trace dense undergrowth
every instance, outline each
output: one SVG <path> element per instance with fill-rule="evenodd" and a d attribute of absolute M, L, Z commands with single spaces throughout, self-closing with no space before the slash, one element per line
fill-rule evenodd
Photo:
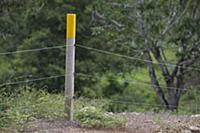
<path fill-rule="evenodd" d="M 20 130 L 26 128 L 26 123 L 33 120 L 43 118 L 53 118 L 51 117 L 58 118 L 64 116 L 63 109 L 64 102 L 63 104 L 64 99 L 61 95 L 51 94 L 49 94 L 43 91 L 29 90 L 26 90 L 22 91 L 16 95 L 9 96 L 5 97 L 1 96 L 1 101 L 0 110 L 1 108 L 0 116 L 1 114 L 0 122 L 0 126 L 3 127 L 11 127 L 16 128 Z"/>
<path fill-rule="evenodd" d="M 34 120 L 39 119 L 47 119 L 52 118 L 50 119 L 63 118 L 64 116 L 64 94 L 51 94 L 47 92 L 43 91 L 38 91 L 34 89 L 26 89 L 15 94 L 8 96 L 2 94 L 0 96 L 0 128 L 13 128 L 21 131 L 28 127 L 27 123 Z M 75 101 L 75 109 L 74 113 L 75 115 L 75 119 L 81 122 L 81 126 L 89 128 L 106 128 L 123 127 L 126 121 L 125 119 L 117 115 L 117 113 L 113 114 L 108 112 L 152 112 L 157 112 L 164 111 L 160 106 L 154 106 L 150 104 L 135 104 L 134 98 L 128 97 L 124 97 L 116 96 L 109 99 L 104 98 L 100 99 L 80 98 Z M 192 91 L 190 91 L 184 95 L 179 109 L 180 114 L 186 114 L 198 113 L 198 105 L 195 105 L 195 108 L 188 105 L 194 101 L 197 94 Z M 187 99 L 191 98 L 191 100 Z M 126 102 L 126 100 L 130 102 Z"/>
<path fill-rule="evenodd" d="M 61 94 L 50 94 L 44 91 L 40 91 L 32 90 L 28 89 L 20 92 L 19 94 L 5 97 L 6 96 L 1 95 L 0 114 L 0 128 L 10 128 L 15 129 L 18 131 L 22 131 L 28 127 L 28 122 L 33 121 L 37 119 L 50 119 L 63 118 L 65 117 L 64 110 L 64 96 Z M 89 102 L 87 101 L 90 100 L 81 98 L 75 102 L 75 119 L 80 121 L 82 127 L 91 128 L 97 127 L 100 128 L 110 128 L 119 127 L 119 128 L 123 127 L 125 123 L 125 119 L 120 117 L 116 115 L 108 115 L 105 109 L 102 108 L 107 104 L 107 100 L 92 100 Z"/>

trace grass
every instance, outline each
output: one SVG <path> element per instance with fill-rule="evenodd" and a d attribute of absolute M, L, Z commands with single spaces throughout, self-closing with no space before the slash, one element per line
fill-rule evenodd
<path fill-rule="evenodd" d="M 6 109 L 4 106 L 4 110 L 2 107 L 1 115 L 4 116 L 0 118 L 0 123 L 1 127 L 10 127 L 15 128 L 19 131 L 25 130 L 27 122 L 37 119 L 44 118 L 56 118 L 63 117 L 64 113 L 63 114 L 64 107 L 63 109 L 64 102 L 64 98 L 62 95 L 50 94 L 43 91 L 29 90 L 25 90 L 14 96 L 8 97 L 4 97 L 4 98 L 2 102 L 8 101 L 4 104 L 6 104 Z"/>
<path fill-rule="evenodd" d="M 1 98 L 0 113 L 0 128 L 10 128 L 15 129 L 20 132 L 27 128 L 28 124 L 28 122 L 33 121 L 37 119 L 51 119 L 64 118 L 65 114 L 64 113 L 64 96 L 60 94 L 50 94 L 44 91 L 37 91 L 33 89 L 33 90 L 28 89 L 28 90 L 21 91 L 20 93 L 14 96 L 8 97 L 3 97 Z M 74 112 L 76 117 L 75 119 L 79 121 L 83 127 L 90 128 L 98 127 L 99 128 L 107 128 L 122 127 L 125 123 L 124 119 L 121 118 L 115 115 L 111 115 L 109 116 L 104 109 L 103 109 L 107 101 L 103 99 L 93 100 L 89 102 L 89 99 L 80 98 L 79 100 L 76 100 L 75 105 L 75 112 Z"/>
<path fill-rule="evenodd" d="M 90 128 L 116 128 L 120 127 L 121 128 L 125 126 L 125 122 L 126 120 L 119 116 L 107 113 L 100 109 L 93 106 L 88 106 L 81 109 L 81 110 L 76 113 L 76 118 L 81 122 L 81 126 L 83 127 Z"/>
<path fill-rule="evenodd" d="M 13 96 L 6 96 L 0 95 L 0 128 L 7 128 L 5 127 L 17 129 L 18 131 L 22 131 L 27 127 L 27 123 L 34 120 L 39 119 L 53 119 L 62 118 L 65 116 L 64 111 L 64 104 L 65 98 L 63 94 L 50 94 L 44 91 L 38 91 L 34 89 L 26 89 Z M 74 115 L 76 120 L 80 121 L 81 126 L 88 128 L 113 128 L 117 127 L 122 128 L 126 122 L 126 120 L 114 114 L 106 112 L 113 108 L 119 111 L 119 107 L 125 109 L 123 112 L 128 110 L 130 112 L 134 111 L 141 112 L 148 112 L 150 108 L 145 107 L 140 105 L 124 104 L 123 103 L 124 107 L 114 104 L 108 99 L 94 99 L 80 98 L 75 101 L 75 110 Z M 188 101 L 188 97 L 192 97 L 195 95 L 197 95 L 196 92 L 190 92 L 184 95 L 181 100 L 182 101 L 180 105 L 186 104 L 186 101 Z M 185 114 L 190 114 L 194 113 L 192 109 L 188 110 L 185 108 L 180 108 L 180 113 Z"/>

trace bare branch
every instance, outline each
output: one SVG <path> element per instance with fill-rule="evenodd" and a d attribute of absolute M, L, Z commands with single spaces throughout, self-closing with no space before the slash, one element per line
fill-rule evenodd
<path fill-rule="evenodd" d="M 191 0 L 188 0 L 187 4 L 185 8 L 182 13 L 178 16 L 177 15 L 177 11 L 173 11 L 172 13 L 172 17 L 171 15 L 170 18 L 167 23 L 162 33 L 161 34 L 161 38 L 172 29 L 174 25 L 180 21 L 187 11 L 188 10 L 191 3 Z"/>
<path fill-rule="evenodd" d="M 165 29 L 162 31 L 161 36 L 164 36 L 170 29 L 172 27 L 176 17 L 177 17 L 177 11 L 175 8 L 173 11 L 172 9 L 172 13 L 171 11 L 169 18 L 168 16 L 168 19 L 166 23 Z"/>
<path fill-rule="evenodd" d="M 94 11 L 93 16 L 93 20 L 95 17 L 95 16 L 100 19 L 104 20 L 108 20 L 104 15 L 99 13 L 98 11 Z M 115 20 L 112 19 L 108 21 L 110 22 L 119 28 L 123 28 L 125 26 L 119 22 Z"/>
<path fill-rule="evenodd" d="M 127 8 L 133 8 L 135 6 L 128 4 L 124 3 L 110 2 L 106 3 L 109 5 L 110 5 L 115 8 L 122 8 L 120 7 Z"/>

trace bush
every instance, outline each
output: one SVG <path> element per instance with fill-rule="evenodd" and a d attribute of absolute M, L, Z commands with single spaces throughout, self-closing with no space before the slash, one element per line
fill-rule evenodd
<path fill-rule="evenodd" d="M 79 111 L 77 111 L 76 116 L 76 118 L 80 121 L 82 126 L 88 128 L 121 128 L 125 126 L 125 119 L 122 119 L 121 117 L 114 115 L 111 113 L 107 113 L 98 108 L 97 108 L 93 106 L 88 106 L 83 108 Z"/>
<path fill-rule="evenodd" d="M 153 103 L 149 102 L 151 101 L 144 100 L 145 97 L 144 96 L 142 101 L 139 97 L 129 96 L 115 96 L 110 100 L 109 100 L 107 105 L 105 106 L 107 111 L 114 112 L 118 112 L 116 113 L 123 112 L 142 112 L 151 111 L 155 112 L 156 110 L 156 112 L 162 109 L 163 108 L 159 107 L 155 106 L 159 104 Z"/>
<path fill-rule="evenodd" d="M 7 112 L 10 107 L 10 103 L 7 97 L 6 100 L 3 95 L 0 95 L 0 127 L 4 127 L 9 125 L 9 121 L 11 120 L 9 120 Z"/>
<path fill-rule="evenodd" d="M 22 90 L 16 94 L 9 97 L 1 95 L 0 100 L 0 127 L 5 127 L 14 128 L 18 130 L 19 131 L 23 131 L 26 127 L 27 129 L 27 124 L 28 122 L 36 119 L 45 118 L 63 118 L 64 116 L 64 96 L 60 94 L 50 94 L 44 91 L 38 91 L 34 89 L 27 88 L 24 90 Z M 106 99 L 93 99 L 79 98 L 79 99 L 75 101 L 75 115 L 78 121 L 79 120 L 82 124 L 82 126 L 87 127 L 105 128 L 116 127 L 122 127 L 124 123 L 124 120 L 117 116 L 113 115 L 109 115 L 102 109 L 106 109 L 106 105 L 110 102 Z"/>
<path fill-rule="evenodd" d="M 200 112 L 200 107 L 199 109 L 200 104 L 199 99 L 200 101 L 200 90 L 197 88 L 192 88 L 188 89 L 186 92 L 185 91 L 181 97 L 179 105 L 179 113 L 186 114 L 199 114 Z"/>
<path fill-rule="evenodd" d="M 54 118 L 63 117 L 64 115 L 64 96 L 56 94 L 50 94 L 44 91 L 37 91 L 34 89 L 28 89 L 22 91 L 14 96 L 7 97 L 3 96 L 0 99 L 1 103 L 0 104 L 0 126 L 3 127 L 8 126 L 14 128 L 15 128 L 19 131 L 22 131 L 25 127 L 26 129 L 27 122 L 28 122 L 35 119 L 46 118 Z"/>

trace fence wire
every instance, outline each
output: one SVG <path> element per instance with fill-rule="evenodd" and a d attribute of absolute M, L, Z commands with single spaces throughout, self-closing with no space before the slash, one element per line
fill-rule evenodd
<path fill-rule="evenodd" d="M 79 44 L 75 46 L 78 47 L 93 51 L 104 54 L 114 56 L 123 58 L 131 60 L 142 61 L 140 62 L 150 63 L 158 65 L 164 65 L 172 67 L 182 67 L 182 66 L 170 63 L 161 63 L 148 60 L 140 58 L 130 56 L 121 54 L 119 53 L 112 52 L 105 50 L 95 48 L 82 45 Z M 58 49 L 66 47 L 65 45 L 61 45 L 59 46 L 47 47 L 35 49 L 30 49 L 15 51 L 10 52 L 6 52 L 0 53 L 0 55 L 5 55 L 16 54 L 23 53 L 34 52 L 53 49 Z M 200 71 L 200 68 L 192 67 L 183 67 L 191 70 Z M 138 52 L 141 52 L 141 50 L 138 50 Z"/>
<path fill-rule="evenodd" d="M 80 45 L 76 45 L 76 47 L 82 48 L 87 50 L 92 51 L 103 54 L 104 55 L 110 55 L 115 57 L 119 57 L 130 60 L 134 60 L 143 62 L 148 63 L 150 63 L 158 65 L 165 65 L 173 67 L 177 66 L 175 64 L 167 63 L 159 63 L 147 60 L 141 59 L 143 58 L 138 58 L 125 55 L 117 53 L 91 47 Z M 0 84 L 0 87 L 2 87 L 10 85 L 16 85 L 33 82 L 59 78 L 63 78 L 67 75 L 66 74 L 62 74 L 60 75 L 54 75 L 46 77 L 42 77 L 33 79 L 29 79 L 17 81 L 12 81 L 5 83 Z M 24 53 L 35 52 L 47 50 L 64 48 L 67 46 L 54 46 L 52 47 L 46 47 L 34 49 L 21 50 L 17 51 L 0 53 L 0 55 L 6 55 Z M 121 104 L 138 105 L 154 107 L 162 108 L 164 106 L 162 105 L 154 104 L 150 104 L 142 102 L 131 101 L 123 100 L 110 100 L 110 103 Z M 120 80 L 118 78 L 117 81 L 125 82 L 131 84 L 140 85 L 144 85 L 154 87 L 158 87 L 158 86 L 152 84 L 152 83 L 144 81 L 140 81 L 133 79 L 126 79 Z M 77 77 L 83 77 L 94 78 L 94 75 L 91 75 L 77 72 L 75 75 L 75 79 Z M 182 88 L 171 87 L 167 87 L 163 84 L 159 86 L 160 87 L 163 89 L 172 89 L 177 90 Z M 187 67 L 187 68 L 192 70 L 199 71 L 200 69 L 198 68 L 191 67 Z M 196 110 L 200 110 L 200 109 L 196 103 L 195 106 Z M 179 108 L 185 109 L 188 107 L 183 106 L 179 106 Z M 189 90 L 186 88 L 181 89 L 184 91 L 185 91 Z M 108 79 L 111 80 L 115 80 L 117 79 Z M 190 108 L 189 106 L 188 108 Z"/>
<path fill-rule="evenodd" d="M 19 50 L 18 51 L 6 52 L 0 53 L 0 55 L 7 55 L 16 54 L 23 53 L 36 52 L 41 51 L 54 49 L 58 49 L 66 47 L 67 46 L 53 46 L 51 47 L 46 47 L 33 49 Z"/>
<path fill-rule="evenodd" d="M 161 63 L 148 60 L 140 58 L 132 57 L 130 56 L 117 53 L 108 51 L 95 48 L 82 45 L 75 45 L 78 47 L 93 51 L 95 51 L 99 53 L 110 55 L 118 57 L 125 58 L 130 60 L 134 60 L 139 61 L 146 63 L 150 63 L 158 65 L 164 65 L 172 67 L 182 67 L 182 66 L 170 63 Z M 183 67 L 191 70 L 200 71 L 200 68 L 192 67 Z"/>

